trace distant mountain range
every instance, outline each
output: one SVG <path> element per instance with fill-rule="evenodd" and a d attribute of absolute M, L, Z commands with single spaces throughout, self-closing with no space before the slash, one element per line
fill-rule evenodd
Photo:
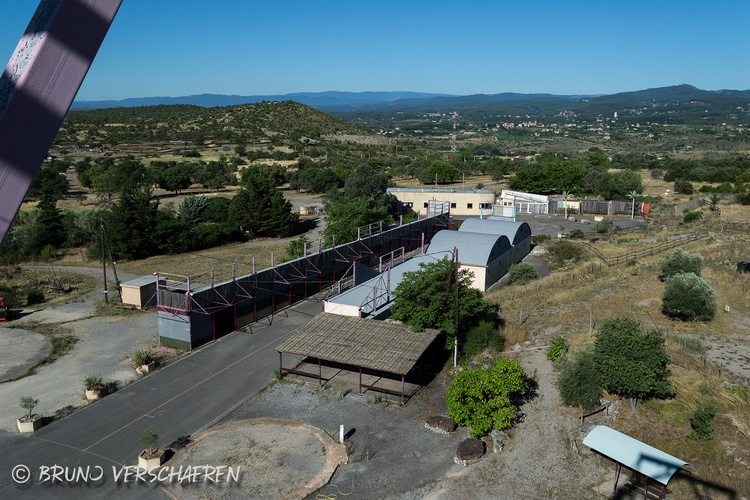
<path fill-rule="evenodd" d="M 346 107 L 353 109 L 363 106 L 378 106 L 390 103 L 419 100 L 452 96 L 445 94 L 410 92 L 347 92 L 330 91 L 326 92 L 314 92 L 292 93 L 280 95 L 262 95 L 248 96 L 213 94 L 205 94 L 177 97 L 154 97 L 132 98 L 116 101 L 75 101 L 71 109 L 85 109 L 185 104 L 207 107 L 229 106 L 267 101 L 282 101 L 291 100 L 318 109 L 325 107 Z"/>
<path fill-rule="evenodd" d="M 399 110 L 431 110 L 444 112 L 457 111 L 464 113 L 477 112 L 481 109 L 485 112 L 516 114 L 554 114 L 567 110 L 588 115 L 605 114 L 628 109 L 642 109 L 661 107 L 660 113 L 683 113 L 712 112 L 723 114 L 735 113 L 737 108 L 746 113 L 750 110 L 750 90 L 702 90 L 690 85 L 684 84 L 672 86 L 606 95 L 569 95 L 508 93 L 465 95 L 467 96 L 413 92 L 312 92 L 277 95 L 251 96 L 205 94 L 180 97 L 164 97 L 132 98 L 119 101 L 77 101 L 73 103 L 72 109 L 84 109 L 185 104 L 207 107 L 227 106 L 268 101 L 295 101 L 327 113 L 352 115 L 358 112 L 391 112 Z"/>

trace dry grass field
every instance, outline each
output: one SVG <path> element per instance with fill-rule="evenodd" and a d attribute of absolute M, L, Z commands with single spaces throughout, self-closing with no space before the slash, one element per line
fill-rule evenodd
<path fill-rule="evenodd" d="M 750 496 L 750 405 L 748 389 L 749 380 L 742 380 L 737 374 L 750 367 L 750 274 L 737 274 L 735 266 L 738 260 L 750 260 L 750 234 L 721 234 L 718 229 L 711 238 L 682 246 L 688 253 L 700 253 L 704 259 L 703 276 L 707 277 L 719 298 L 719 310 L 729 304 L 730 313 L 718 312 L 713 321 L 692 323 L 672 320 L 661 313 L 661 300 L 664 284 L 658 280 L 658 261 L 663 254 L 608 268 L 592 260 L 553 273 L 526 286 L 507 286 L 489 293 L 487 298 L 498 303 L 505 322 L 506 345 L 538 340 L 544 346 L 552 336 L 564 335 L 575 349 L 592 341 L 598 325 L 605 319 L 620 315 L 632 316 L 648 329 L 657 328 L 666 335 L 673 383 L 677 392 L 673 400 L 640 402 L 635 413 L 622 410 L 612 425 L 617 429 L 693 464 L 698 471 L 694 476 L 678 475 L 669 485 L 673 498 L 738 498 Z M 694 411 L 702 404 L 713 404 L 720 407 L 713 424 L 715 439 L 700 442 L 686 438 L 691 431 L 690 419 Z M 734 374 L 705 362 L 706 349 L 721 346 L 722 339 L 732 340 L 734 349 L 726 362 L 738 369 Z M 596 242 L 604 253 L 616 255 L 643 244 Z"/>

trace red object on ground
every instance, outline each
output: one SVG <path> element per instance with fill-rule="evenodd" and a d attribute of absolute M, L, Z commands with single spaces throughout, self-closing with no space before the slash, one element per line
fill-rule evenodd
<path fill-rule="evenodd" d="M 6 307 L 5 299 L 4 297 L 0 297 L 0 321 L 5 321 L 9 319 L 9 311 L 7 305 Z"/>

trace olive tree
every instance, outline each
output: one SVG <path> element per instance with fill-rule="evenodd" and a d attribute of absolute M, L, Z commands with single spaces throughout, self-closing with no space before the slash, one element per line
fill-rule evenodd
<path fill-rule="evenodd" d="M 626 315 L 605 320 L 597 333 L 593 348 L 600 375 L 601 386 L 608 392 L 630 398 L 631 411 L 635 411 L 635 406 L 637 399 L 669 397 L 675 391 L 669 380 L 670 372 L 667 367 L 671 357 L 666 353 L 664 336 L 658 330 L 643 330 L 638 322 Z"/>
<path fill-rule="evenodd" d="M 709 320 L 714 317 L 718 303 L 717 295 L 711 287 L 708 280 L 691 272 L 685 272 L 676 274 L 667 280 L 662 297 L 662 312 L 668 316 L 678 319 L 690 321 Z"/>
<path fill-rule="evenodd" d="M 703 257 L 697 253 L 690 254 L 679 248 L 667 253 L 658 263 L 660 271 L 659 279 L 665 280 L 674 275 L 687 272 L 700 276 L 702 271 L 703 263 Z"/>

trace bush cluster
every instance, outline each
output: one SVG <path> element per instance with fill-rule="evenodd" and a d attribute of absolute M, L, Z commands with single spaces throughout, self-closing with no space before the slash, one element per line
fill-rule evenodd
<path fill-rule="evenodd" d="M 691 426 L 693 430 L 687 437 L 694 440 L 709 440 L 713 439 L 713 433 L 714 429 L 710 426 L 719 408 L 715 405 L 703 404 L 693 414 L 690 420 Z"/>
<path fill-rule="evenodd" d="M 511 265 L 509 268 L 508 273 L 510 279 L 513 284 L 522 285 L 539 278 L 538 272 L 532 264 L 525 262 L 520 262 L 520 263 Z"/>

